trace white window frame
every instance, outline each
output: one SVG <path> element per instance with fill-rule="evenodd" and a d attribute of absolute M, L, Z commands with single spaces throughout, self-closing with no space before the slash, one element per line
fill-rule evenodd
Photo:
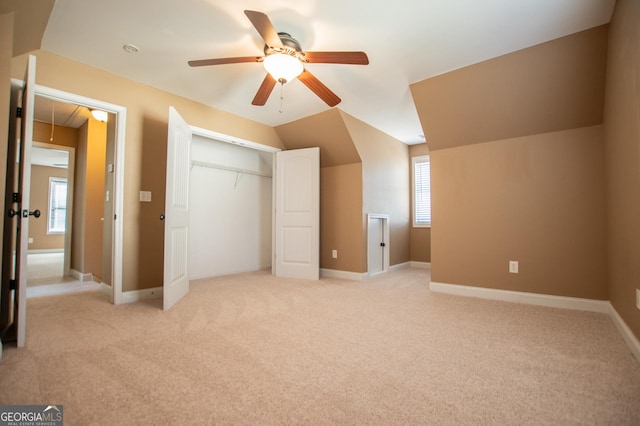
<path fill-rule="evenodd" d="M 47 234 L 63 234 L 67 231 L 65 229 L 59 230 L 61 229 L 52 228 L 52 224 L 53 214 L 52 212 L 54 208 L 53 203 L 53 189 L 54 183 L 60 183 L 64 182 L 67 186 L 67 192 L 68 190 L 68 178 L 60 177 L 50 177 L 49 180 L 48 203 L 47 226 Z M 63 201 L 65 206 L 65 221 L 62 222 L 66 229 L 66 217 L 67 200 L 67 196 L 65 196 Z"/>
<path fill-rule="evenodd" d="M 411 189 L 412 211 L 412 215 L 413 227 L 420 228 L 427 228 L 431 227 L 431 193 L 430 170 L 430 155 L 423 155 L 423 156 L 412 157 L 412 172 L 411 179 L 412 185 Z M 424 222 L 418 222 L 416 212 L 417 207 L 416 204 L 416 196 L 417 190 L 416 183 L 416 164 L 420 163 L 429 163 L 429 175 L 427 176 L 428 194 L 427 196 L 429 201 L 428 208 L 428 221 Z"/>

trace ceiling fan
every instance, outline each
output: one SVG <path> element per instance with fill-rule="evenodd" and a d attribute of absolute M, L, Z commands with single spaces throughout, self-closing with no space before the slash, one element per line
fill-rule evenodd
<path fill-rule="evenodd" d="M 300 43 L 287 33 L 277 32 L 266 14 L 257 11 L 245 10 L 244 12 L 265 42 L 264 51 L 264 56 L 251 56 L 195 60 L 189 61 L 188 64 L 193 67 L 251 62 L 262 62 L 267 73 L 252 102 L 253 105 L 261 106 L 265 104 L 277 82 L 283 84 L 297 78 L 328 105 L 332 107 L 341 102 L 340 98 L 304 67 L 305 63 L 320 63 L 366 65 L 370 62 L 365 52 L 303 52 Z"/>

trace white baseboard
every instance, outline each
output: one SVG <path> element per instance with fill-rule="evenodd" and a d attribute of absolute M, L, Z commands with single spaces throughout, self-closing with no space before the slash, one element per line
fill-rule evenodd
<path fill-rule="evenodd" d="M 322 277 L 343 279 L 357 281 L 362 281 L 379 276 L 388 272 L 395 271 L 407 268 L 415 267 L 413 262 L 404 262 L 396 265 L 392 265 L 385 271 L 381 271 L 377 273 L 373 274 L 365 273 L 359 273 L 347 271 L 334 270 L 322 268 L 320 270 L 320 276 Z"/>
<path fill-rule="evenodd" d="M 162 297 L 163 291 L 163 287 L 157 287 L 153 288 L 147 289 L 128 291 L 122 293 L 122 304 L 130 303 L 134 303 L 143 300 L 153 298 Z"/>
<path fill-rule="evenodd" d="M 429 262 L 424 262 L 412 261 L 411 260 L 410 265 L 411 268 L 422 269 L 430 270 L 431 268 L 431 263 Z"/>
<path fill-rule="evenodd" d="M 26 294 L 27 299 L 38 297 L 50 296 L 63 295 L 86 291 L 94 291 L 99 289 L 99 283 L 88 281 L 90 282 L 76 283 L 78 282 L 44 285 L 31 287 L 27 287 Z"/>
<path fill-rule="evenodd" d="M 411 266 L 411 262 L 406 262 L 398 264 L 397 264 L 389 266 L 388 272 L 389 271 L 395 271 L 403 269 L 410 268 Z"/>
<path fill-rule="evenodd" d="M 113 290 L 111 285 L 109 285 L 103 282 L 101 282 L 100 285 L 100 291 L 104 294 L 111 297 L 112 295 Z"/>
<path fill-rule="evenodd" d="M 93 276 L 91 273 L 85 274 L 78 271 L 74 269 L 70 269 L 70 275 L 80 282 L 84 282 L 93 281 Z"/>
<path fill-rule="evenodd" d="M 625 322 L 612 305 L 609 303 L 610 310 L 609 313 L 616 327 L 622 336 L 625 342 L 636 359 L 640 364 L 640 341 L 637 339 L 632 331 Z"/>
<path fill-rule="evenodd" d="M 60 253 L 64 253 L 64 248 L 54 248 L 50 249 L 30 249 L 28 250 L 28 254 L 43 254 Z"/>
<path fill-rule="evenodd" d="M 603 313 L 609 313 L 609 301 L 539 294 L 495 289 L 461 285 L 431 282 L 429 286 L 430 291 L 464 296 L 534 305 L 567 309 L 589 311 Z"/>
<path fill-rule="evenodd" d="M 350 280 L 357 281 L 363 281 L 367 274 L 347 271 L 334 270 L 322 268 L 320 270 L 320 277 L 334 278 Z"/>

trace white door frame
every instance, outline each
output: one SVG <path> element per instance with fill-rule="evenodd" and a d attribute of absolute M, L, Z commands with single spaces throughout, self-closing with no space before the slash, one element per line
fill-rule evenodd
<path fill-rule="evenodd" d="M 65 103 L 69 103 L 87 107 L 91 109 L 99 109 L 116 115 L 116 121 L 114 176 L 115 180 L 113 197 L 115 217 L 112 250 L 113 255 L 111 293 L 112 303 L 117 304 L 123 303 L 122 287 L 123 253 L 123 224 L 124 184 L 124 159 L 126 116 L 126 107 L 51 88 L 36 84 L 34 92 L 35 96 L 39 96 Z"/>
<path fill-rule="evenodd" d="M 387 272 L 390 266 L 390 262 L 389 255 L 390 251 L 389 246 L 389 214 L 382 214 L 368 213 L 367 216 L 367 271 L 371 270 L 369 247 L 370 247 L 368 239 L 369 239 L 369 227 L 371 219 L 381 219 L 383 228 L 383 238 L 385 245 L 383 248 L 383 270 L 374 275 L 381 273 Z M 373 276 L 369 273 L 368 271 L 368 276 Z"/>

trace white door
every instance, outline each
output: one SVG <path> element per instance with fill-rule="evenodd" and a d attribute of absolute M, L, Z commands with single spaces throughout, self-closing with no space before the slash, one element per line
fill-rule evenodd
<path fill-rule="evenodd" d="M 371 275 L 384 271 L 384 247 L 383 218 L 370 217 L 368 223 L 368 273 Z"/>
<path fill-rule="evenodd" d="M 274 173 L 275 181 L 274 187 L 275 193 L 275 215 L 274 238 L 275 242 L 274 259 L 274 274 L 279 277 L 299 278 L 315 280 L 319 279 L 319 147 L 294 150 L 282 151 L 276 153 L 275 169 Z"/>
<path fill-rule="evenodd" d="M 27 278 L 27 259 L 29 228 L 29 215 L 40 216 L 40 210 L 30 211 L 29 201 L 30 197 L 31 171 L 31 153 L 33 134 L 33 116 L 34 94 L 36 71 L 36 56 L 29 55 L 24 87 L 22 95 L 21 130 L 18 172 L 18 192 L 19 190 L 17 224 L 18 230 L 16 244 L 15 268 L 16 296 L 17 311 L 14 318 L 16 329 L 16 339 L 18 347 L 24 347 L 26 338 L 26 300 Z"/>
<path fill-rule="evenodd" d="M 191 129 L 174 108 L 170 106 L 169 113 L 167 148 L 166 184 L 164 252 L 163 309 L 168 310 L 189 292 L 188 269 L 189 184 L 190 162 L 190 149 L 192 134 Z"/>

